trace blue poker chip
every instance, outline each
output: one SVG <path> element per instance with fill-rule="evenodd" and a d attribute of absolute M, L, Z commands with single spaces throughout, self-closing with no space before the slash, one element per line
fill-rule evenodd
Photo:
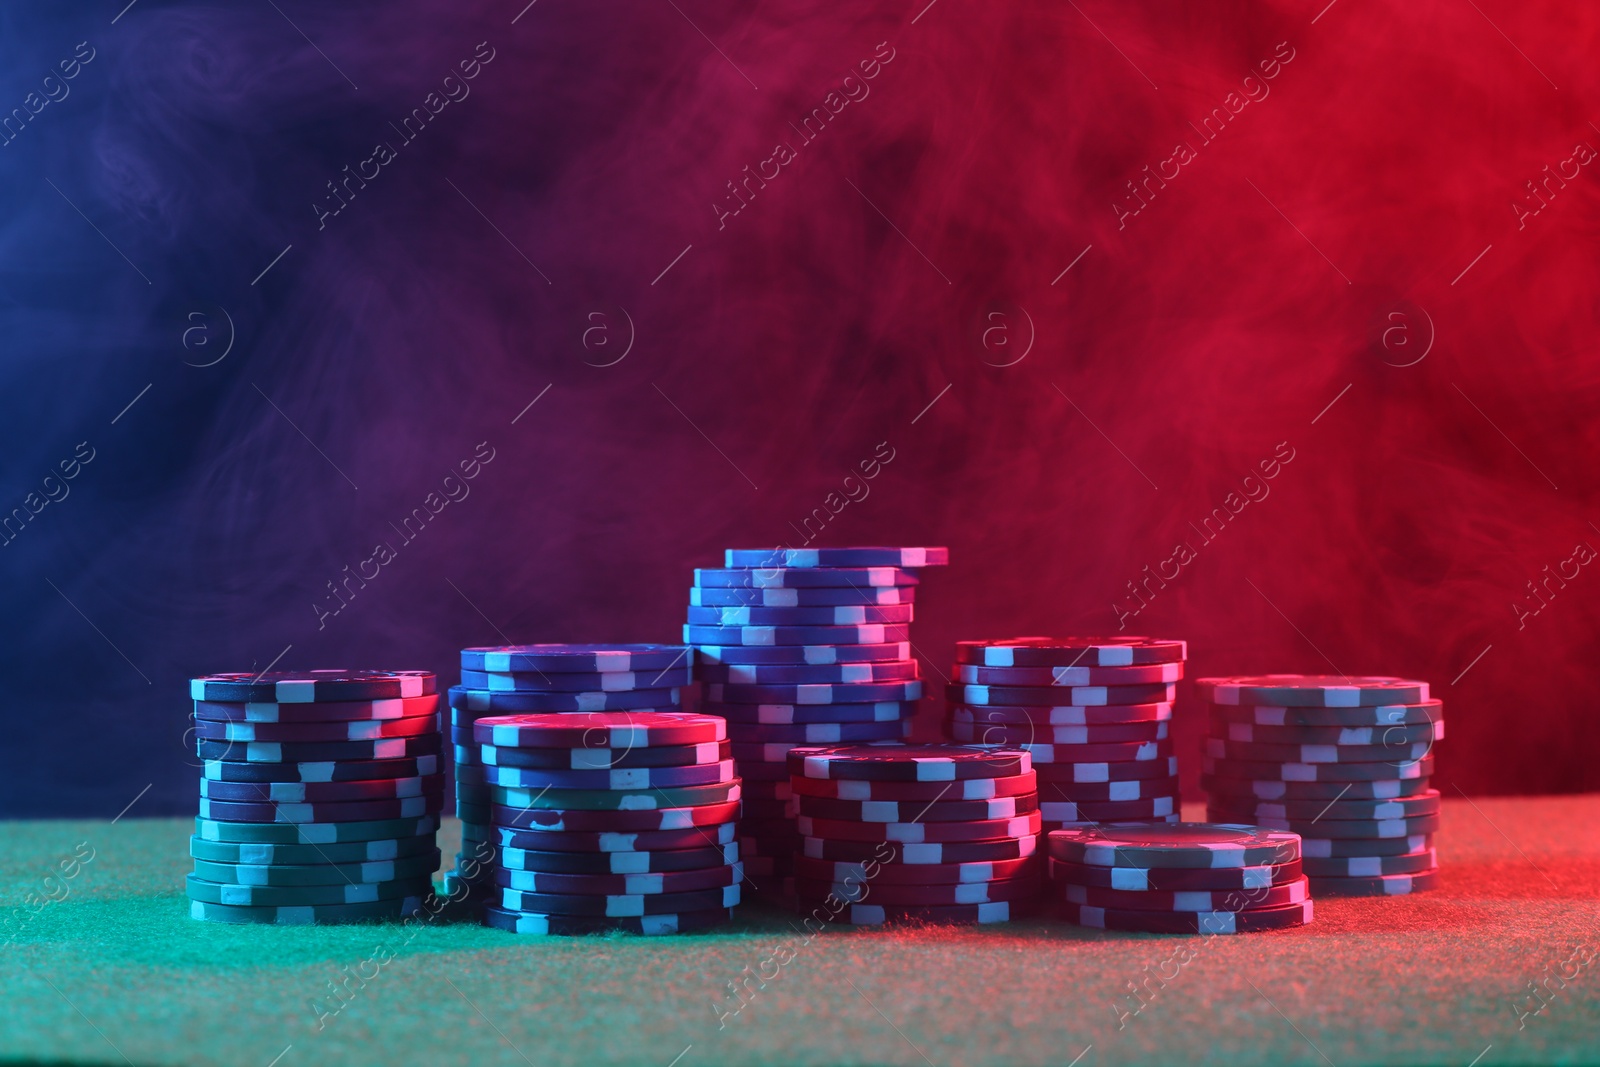
<path fill-rule="evenodd" d="M 914 605 L 908 604 L 871 605 L 842 605 L 794 607 L 726 606 L 718 607 L 692 606 L 687 609 L 685 622 L 698 625 L 727 626 L 849 626 L 869 624 L 909 624 L 914 618 Z"/>
<path fill-rule="evenodd" d="M 797 744 L 831 744 L 893 740 L 901 740 L 910 724 L 908 720 L 880 722 L 820 723 L 781 724 L 729 722 L 727 728 L 735 759 L 739 756 L 741 745 L 772 743 Z"/>
<path fill-rule="evenodd" d="M 948 547 L 881 547 L 873 546 L 806 549 L 728 549 L 725 553 L 725 566 L 729 568 L 785 568 L 880 567 L 914 568 L 948 565 Z"/>
<path fill-rule="evenodd" d="M 436 692 L 436 677 L 432 672 L 328 669 L 301 672 L 225 673 L 192 678 L 190 684 L 191 698 L 197 701 L 295 703 L 369 701 L 420 696 Z"/>
<path fill-rule="evenodd" d="M 705 587 L 695 586 L 690 588 L 690 605 L 697 607 L 811 608 L 833 606 L 864 606 L 909 605 L 915 601 L 915 588 L 910 586 L 878 586 L 848 586 L 800 588 L 758 588 L 715 586 Z"/>
<path fill-rule="evenodd" d="M 438 755 L 426 755 L 413 758 L 271 763 L 213 759 L 205 761 L 202 766 L 202 776 L 212 780 L 242 782 L 338 782 L 421 777 L 439 773 L 441 760 Z"/>
<path fill-rule="evenodd" d="M 692 663 L 687 656 L 683 662 L 670 667 L 632 672 L 583 672 L 549 673 L 534 671 L 482 671 L 463 667 L 462 673 L 464 686 L 499 691 L 574 692 L 620 692 L 654 689 L 667 689 L 688 685 L 693 681 Z"/>
<path fill-rule="evenodd" d="M 853 645 L 895 643 L 909 641 L 909 626 L 905 624 L 878 624 L 831 626 L 725 626 L 686 624 L 683 628 L 684 640 L 697 646 L 776 646 Z"/>
<path fill-rule="evenodd" d="M 734 762 L 730 759 L 715 763 L 681 766 L 600 769 L 592 770 L 556 770 L 495 765 L 484 768 L 485 781 L 489 784 L 518 789 L 645 790 L 661 787 L 680 787 L 729 783 L 737 779 Z"/>
<path fill-rule="evenodd" d="M 749 646 L 702 644 L 695 647 L 697 666 L 711 664 L 815 666 L 854 663 L 880 663 L 911 660 L 911 647 L 908 641 L 872 644 Z"/>
<path fill-rule="evenodd" d="M 688 649 L 680 645 L 646 644 L 576 644 L 544 643 L 493 647 L 466 648 L 461 651 L 461 666 L 468 669 L 499 672 L 518 671 L 553 673 L 586 672 L 633 672 L 667 669 L 687 663 L 690 657 Z"/>
<path fill-rule="evenodd" d="M 703 588 L 750 589 L 842 589 L 903 588 L 916 586 L 921 580 L 911 572 L 894 567 L 864 567 L 856 568 L 775 569 L 719 568 L 695 569 L 695 586 Z"/>
<path fill-rule="evenodd" d="M 699 663 L 694 672 L 702 682 L 750 685 L 788 685 L 897 682 L 916 680 L 919 675 L 918 663 L 908 659 L 874 663 L 796 664 L 731 664 Z"/>
<path fill-rule="evenodd" d="M 731 724 L 738 723 L 786 725 L 816 723 L 867 723 L 909 720 L 917 713 L 917 701 L 883 701 L 879 702 L 819 705 L 723 703 L 702 700 L 701 711 L 706 714 L 722 716 Z"/>
<path fill-rule="evenodd" d="M 710 683 L 705 686 L 704 696 L 707 701 L 745 704 L 776 703 L 806 705 L 918 701 L 923 694 L 920 680 L 900 682 L 862 683 L 764 684 Z"/>
<path fill-rule="evenodd" d="M 681 700 L 679 689 L 650 689 L 619 692 L 557 693 L 524 691 L 498 691 L 466 684 L 449 688 L 448 697 L 452 709 L 459 707 L 469 711 L 500 714 L 519 713 L 630 710 L 678 710 Z M 464 682 L 475 672 L 462 671 Z"/>

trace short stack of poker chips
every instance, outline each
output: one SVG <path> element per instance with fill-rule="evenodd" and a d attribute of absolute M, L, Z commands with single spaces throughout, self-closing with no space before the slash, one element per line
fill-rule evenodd
<path fill-rule="evenodd" d="M 728 549 L 724 568 L 696 569 L 684 637 L 697 651 L 696 677 L 704 683 L 702 711 L 725 717 L 747 794 L 739 836 L 753 891 L 784 899 L 799 839 L 788 803 L 791 797 L 785 755 L 794 746 L 904 739 L 923 692 L 908 638 L 920 568 L 947 564 L 945 548 L 856 547 L 797 550 Z"/>
<path fill-rule="evenodd" d="M 1044 831 L 1079 825 L 1178 818 L 1178 772 L 1169 732 L 1176 681 L 1183 676 L 1186 642 L 1133 636 L 1025 637 L 1005 640 L 958 642 L 953 681 L 947 686 L 947 732 L 958 743 L 1010 744 L 1030 752 L 1039 781 L 1039 799 Z"/>
<path fill-rule="evenodd" d="M 440 857 L 435 837 L 444 795 L 435 675 L 427 672 L 331 671 L 221 674 L 191 679 L 197 754 L 204 760 L 196 831 L 190 842 L 194 868 L 186 883 L 193 918 L 232 923 L 332 923 L 400 917 L 417 911 L 430 891 Z"/>
<path fill-rule="evenodd" d="M 451 732 L 455 762 L 456 813 L 462 822 L 462 842 L 455 869 L 445 880 L 453 898 L 483 901 L 493 895 L 493 841 L 488 815 L 490 804 L 482 754 L 473 737 L 473 723 L 482 716 L 527 713 L 623 710 L 674 710 L 680 707 L 680 688 L 691 680 L 692 663 L 689 650 L 683 646 L 648 644 L 563 644 L 551 643 L 463 649 L 461 653 L 461 685 L 449 689 Z M 588 754 L 572 768 L 604 769 L 603 755 Z"/>
<path fill-rule="evenodd" d="M 801 913 L 818 921 L 873 925 L 902 922 L 961 924 L 1004 922 L 1032 911 L 1042 889 L 1036 783 L 1027 752 L 998 746 L 876 744 L 796 748 L 787 755 L 802 850 L 795 860 L 794 891 Z"/>
<path fill-rule="evenodd" d="M 1426 682 L 1385 677 L 1290 675 L 1197 679 L 1197 691 L 1211 702 L 1209 735 L 1205 740 L 1202 784 L 1208 795 L 1208 818 L 1293 830 L 1303 837 L 1304 868 L 1317 895 L 1402 895 L 1433 888 L 1439 875 L 1433 836 L 1440 824 L 1440 792 L 1429 787 L 1435 742 L 1443 737 L 1442 703 L 1430 698 Z"/>
<path fill-rule="evenodd" d="M 489 817 L 498 855 L 491 901 L 484 911 L 485 924 L 521 934 L 558 935 L 623 930 L 647 935 L 682 932 L 725 923 L 740 900 L 742 872 L 732 834 L 740 803 L 740 782 L 724 750 L 725 724 L 720 718 L 685 712 L 620 711 L 486 716 L 477 720 L 472 732 L 483 753 L 490 804 Z"/>
<path fill-rule="evenodd" d="M 1311 893 L 1303 873 L 1299 836 L 1291 832 L 1248 826 L 1199 823 L 1146 823 L 1055 830 L 1047 838 L 1051 887 L 1061 917 L 1078 925 L 1129 932 L 1227 934 L 1284 929 L 1306 925 L 1314 919 Z"/>

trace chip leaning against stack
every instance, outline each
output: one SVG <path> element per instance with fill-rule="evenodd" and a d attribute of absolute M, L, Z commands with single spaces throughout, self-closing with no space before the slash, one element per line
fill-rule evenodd
<path fill-rule="evenodd" d="M 1313 905 L 1302 865 L 1299 836 L 1291 832 L 1248 826 L 1197 823 L 1153 824 L 1070 828 L 1049 833 L 1047 841 L 1051 886 L 1062 918 L 1079 925 L 1129 932 L 1227 934 L 1264 931 L 1304 926 L 1313 920 Z"/>
<path fill-rule="evenodd" d="M 693 677 L 689 650 L 682 645 L 546 643 L 463 649 L 460 656 L 462 685 L 449 689 L 451 737 L 455 762 L 457 815 L 462 821 L 462 842 L 454 870 L 445 878 L 450 894 L 482 903 L 495 894 L 493 871 L 493 836 L 489 827 L 490 785 L 488 770 L 502 757 L 519 767 L 519 750 L 481 749 L 473 735 L 473 725 L 480 717 L 514 713 L 577 712 L 617 710 L 676 710 L 680 705 L 680 688 Z M 545 755 L 566 757 L 568 761 L 550 769 L 605 771 L 626 766 L 637 754 L 613 751 L 600 744 L 585 744 Z"/>
<path fill-rule="evenodd" d="M 701 710 L 726 718 L 733 756 L 744 781 L 745 801 L 738 833 L 752 891 L 787 901 L 799 842 L 786 762 L 787 752 L 799 745 L 903 740 L 924 691 L 908 640 L 921 567 L 946 564 L 948 553 L 944 548 L 857 547 L 799 550 L 729 549 L 723 568 L 696 569 L 683 636 L 696 648 L 696 677 L 704 683 Z"/>
<path fill-rule="evenodd" d="M 803 914 L 816 921 L 874 925 L 906 921 L 960 924 L 1003 922 L 1031 911 L 1043 886 L 1037 847 L 1040 821 L 1031 760 L 1025 751 L 997 746 L 871 744 L 793 749 L 787 757 L 802 848 L 795 860 L 795 893 Z"/>
<path fill-rule="evenodd" d="M 436 679 L 428 671 L 323 671 L 219 675 L 191 679 L 197 752 L 204 758 L 196 832 L 191 841 L 192 872 L 187 881 L 191 917 L 231 923 L 305 924 L 400 918 L 418 912 L 430 891 L 440 857 L 435 838 L 443 797 Z"/>
<path fill-rule="evenodd" d="M 1010 745 L 1029 752 L 1037 777 L 1043 831 L 1089 824 L 1178 819 L 1178 778 L 1169 731 L 1176 682 L 1184 676 L 1185 641 L 1116 635 L 1083 637 L 1036 637 L 958 642 L 953 681 L 947 687 L 947 732 L 955 742 Z"/>
<path fill-rule="evenodd" d="M 740 898 L 743 875 L 732 833 L 742 793 L 731 759 L 717 759 L 726 731 L 722 719 L 697 713 L 620 711 L 485 716 L 475 722 L 472 733 L 484 756 L 491 828 L 498 858 L 484 924 L 520 934 L 553 935 L 625 931 L 643 934 L 667 934 L 707 928 L 727 921 Z M 636 766 L 584 767 L 583 751 L 653 755 Z M 526 762 L 504 763 L 498 757 L 515 753 L 532 755 Z"/>
<path fill-rule="evenodd" d="M 1203 785 L 1211 819 L 1292 830 L 1303 837 L 1304 871 L 1317 895 L 1402 895 L 1433 888 L 1439 876 L 1434 837 L 1440 822 L 1440 792 L 1429 787 L 1433 745 L 1443 737 L 1442 703 L 1431 698 L 1426 682 L 1386 677 L 1294 675 L 1198 679 L 1197 690 L 1211 702 L 1209 734 L 1204 741 Z"/>

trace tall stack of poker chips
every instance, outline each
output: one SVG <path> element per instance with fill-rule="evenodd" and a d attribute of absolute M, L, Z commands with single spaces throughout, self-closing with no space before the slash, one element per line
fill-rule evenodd
<path fill-rule="evenodd" d="M 191 679 L 197 754 L 204 760 L 188 890 L 193 918 L 232 923 L 335 923 L 406 916 L 421 908 L 440 860 L 435 838 L 442 801 L 441 749 L 435 676 L 429 672 L 314 671 L 301 673 L 223 674 Z"/>
<path fill-rule="evenodd" d="M 484 913 L 485 924 L 521 934 L 578 934 L 617 930 L 648 934 L 683 932 L 724 923 L 740 900 L 742 873 L 732 835 L 740 801 L 740 782 L 723 749 L 725 723 L 715 716 L 671 712 L 617 711 L 609 712 L 488 716 L 477 720 L 472 731 L 483 752 L 498 859 L 493 900 Z M 599 754 L 600 767 L 585 766 Z"/>
<path fill-rule="evenodd" d="M 1000 923 L 1029 912 L 1038 900 L 1043 880 L 1037 850 L 1040 821 L 1034 775 L 1026 751 L 995 746 L 881 744 L 796 748 L 787 755 L 802 850 L 795 860 L 794 891 L 802 913 L 818 921 L 873 925 L 897 922 Z"/>
<path fill-rule="evenodd" d="M 1079 925 L 1131 932 L 1229 934 L 1299 927 L 1312 922 L 1314 910 L 1306 878 L 1302 875 L 1300 838 L 1291 832 L 1250 827 L 1196 823 L 1151 823 L 1060 829 L 1047 835 L 1051 883 L 1062 918 Z"/>
<path fill-rule="evenodd" d="M 704 684 L 702 710 L 725 717 L 747 796 L 739 836 L 752 891 L 785 899 L 799 837 L 788 805 L 790 790 L 785 754 L 796 745 L 904 739 L 923 692 L 908 638 L 920 568 L 947 564 L 946 548 L 855 547 L 800 550 L 727 550 L 724 569 L 696 569 L 684 637 L 697 651 L 697 676 Z"/>
<path fill-rule="evenodd" d="M 493 843 L 489 817 L 489 788 L 482 752 L 473 737 L 473 722 L 484 716 L 517 713 L 568 712 L 618 710 L 675 710 L 680 707 L 680 687 L 690 682 L 692 667 L 689 650 L 683 646 L 647 644 L 562 644 L 551 643 L 463 649 L 461 653 L 461 685 L 449 689 L 451 732 L 455 762 L 456 812 L 462 823 L 462 840 L 454 871 L 445 878 L 452 899 L 486 902 L 494 892 Z M 604 771 L 604 754 L 582 754 L 571 767 Z M 492 765 L 499 754 L 491 748 L 487 753 Z"/>
<path fill-rule="evenodd" d="M 1100 637 L 1027 637 L 996 641 L 958 641 L 954 679 L 947 687 L 949 737 L 960 743 L 1010 744 L 1030 752 L 1039 780 L 1039 800 L 1045 831 L 1084 824 L 1178 819 L 1179 799 L 1177 762 L 1169 735 L 1176 681 L 1183 676 L 1186 642 L 1129 636 Z"/>
<path fill-rule="evenodd" d="M 1212 702 L 1202 777 L 1210 819 L 1291 829 L 1302 836 L 1305 871 L 1318 895 L 1401 895 L 1432 888 L 1439 875 L 1433 836 L 1440 824 L 1440 792 L 1430 787 L 1433 744 L 1443 736 L 1442 703 L 1429 697 L 1428 683 L 1398 678 L 1297 675 L 1197 679 L 1197 690 Z"/>

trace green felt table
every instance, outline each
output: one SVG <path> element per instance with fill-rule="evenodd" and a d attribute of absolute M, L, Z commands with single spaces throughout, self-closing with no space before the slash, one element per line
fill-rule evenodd
<path fill-rule="evenodd" d="M 0 1063 L 303 1065 L 442 1065 L 957 1064 L 1188 1063 L 1259 1064 L 1571 1063 L 1600 1061 L 1600 796 L 1447 801 L 1439 847 L 1446 878 L 1440 890 L 1408 898 L 1319 900 L 1316 923 L 1300 931 L 1214 938 L 1111 934 L 1044 920 L 978 928 L 830 929 L 809 938 L 785 912 L 746 906 L 739 923 L 713 933 L 667 937 L 524 938 L 468 924 L 283 927 L 225 926 L 190 920 L 183 891 L 190 820 L 0 823 L 0 914 L 12 919 L 0 957 Z M 317 1017 L 330 985 L 377 954 L 393 957 L 335 1014 Z M 84 841 L 95 857 L 42 909 L 21 903 Z M 1535 1016 L 1527 985 L 1542 979 L 1559 990 Z M 441 845 L 453 853 L 455 825 L 447 822 Z M 747 988 L 742 1004 L 728 989 L 737 980 Z"/>

